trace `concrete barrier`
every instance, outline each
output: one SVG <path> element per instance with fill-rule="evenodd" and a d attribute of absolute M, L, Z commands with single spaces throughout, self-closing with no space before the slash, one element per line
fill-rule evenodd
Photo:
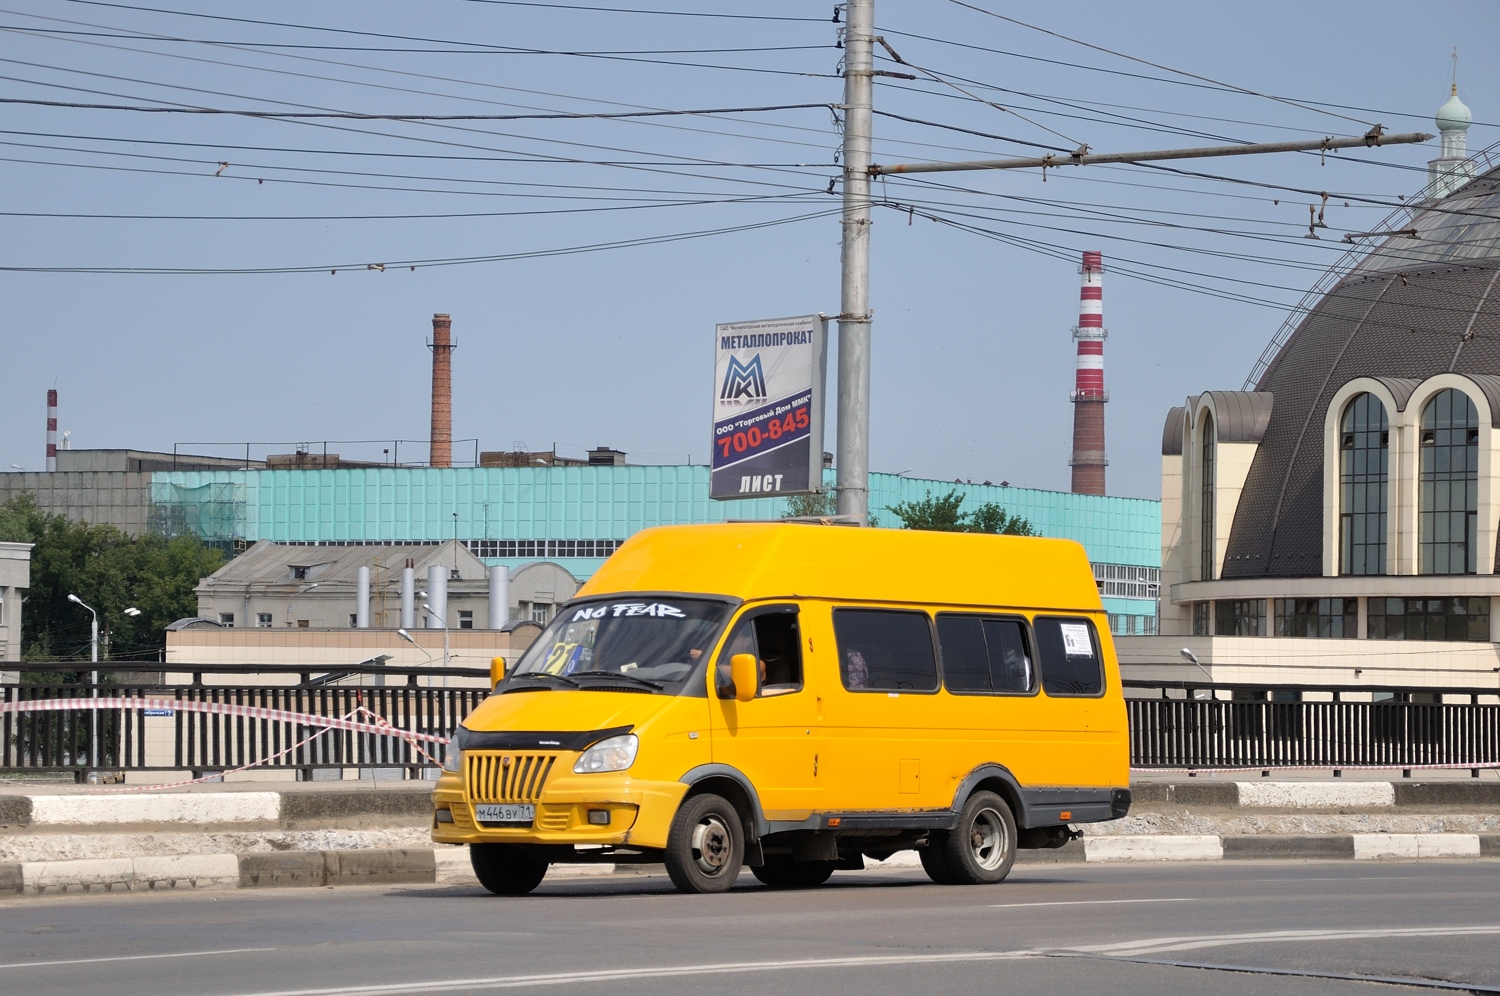
<path fill-rule="evenodd" d="M 1356 856 L 1353 837 L 1345 834 L 1303 835 L 1265 835 L 1222 836 L 1223 856 L 1226 860 L 1245 859 L 1253 860 L 1298 859 L 1308 860 L 1351 859 Z"/>
<path fill-rule="evenodd" d="M 158 824 L 200 826 L 220 824 L 248 824 L 279 821 L 283 794 L 274 792 L 217 792 L 213 793 L 76 795 L 30 796 L 30 823 L 31 827 L 54 826 L 109 826 Z"/>
<path fill-rule="evenodd" d="M 1481 853 L 1479 836 L 1474 834 L 1353 834 L 1354 858 L 1363 860 L 1468 857 L 1479 857 Z"/>
<path fill-rule="evenodd" d="M 1389 782 L 1336 782 L 1236 782 L 1238 805 L 1243 808 L 1278 809 L 1313 809 L 1380 808 L 1396 805 L 1394 786 Z"/>
<path fill-rule="evenodd" d="M 1213 835 L 1151 835 L 1090 837 L 1084 839 L 1086 862 L 1136 861 L 1218 860 L 1223 858 L 1224 853 L 1220 838 Z"/>

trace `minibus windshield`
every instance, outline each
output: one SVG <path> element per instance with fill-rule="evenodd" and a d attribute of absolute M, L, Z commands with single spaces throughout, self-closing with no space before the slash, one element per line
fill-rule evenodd
<path fill-rule="evenodd" d="M 693 673 L 708 654 L 732 606 L 722 602 L 703 599 L 628 596 L 574 604 L 563 609 L 526 652 L 497 691 L 502 693 L 532 688 L 608 690 L 675 693 L 684 680 Z"/>

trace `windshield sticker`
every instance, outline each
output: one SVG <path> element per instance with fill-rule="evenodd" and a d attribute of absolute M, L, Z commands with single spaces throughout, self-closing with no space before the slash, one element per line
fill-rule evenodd
<path fill-rule="evenodd" d="M 1074 623 L 1060 623 L 1059 628 L 1063 639 L 1065 655 L 1071 657 L 1076 656 L 1093 657 L 1093 649 L 1089 634 L 1087 625 Z"/>
<path fill-rule="evenodd" d="M 594 606 L 586 606 L 577 610 L 570 621 L 575 622 L 609 617 L 642 616 L 673 618 L 686 618 L 686 614 L 681 609 L 662 603 L 629 602 Z"/>

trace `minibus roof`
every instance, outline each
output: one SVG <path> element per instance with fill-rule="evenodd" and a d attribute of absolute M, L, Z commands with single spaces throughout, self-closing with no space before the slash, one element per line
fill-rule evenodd
<path fill-rule="evenodd" d="M 614 553 L 579 592 L 579 597 L 623 591 L 681 592 L 725 595 L 747 600 L 790 596 L 859 601 L 1088 610 L 1103 609 L 1084 547 L 1071 540 L 792 523 L 737 523 L 662 527 L 639 531 Z"/>

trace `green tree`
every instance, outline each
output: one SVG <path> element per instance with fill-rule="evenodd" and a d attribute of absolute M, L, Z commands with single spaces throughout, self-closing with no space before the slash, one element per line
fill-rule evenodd
<path fill-rule="evenodd" d="M 0 540 L 34 543 L 31 556 L 31 583 L 24 608 L 24 660 L 88 660 L 90 648 L 90 614 L 66 598 L 73 593 L 99 613 L 102 653 L 117 658 L 153 658 L 165 642 L 165 626 L 176 619 L 197 614 L 195 590 L 199 580 L 221 566 L 224 555 L 190 535 L 167 539 L 153 534 L 131 538 L 113 526 L 80 523 L 40 510 L 33 495 L 22 494 L 0 506 Z M 123 614 L 127 606 L 141 611 L 133 617 Z"/>
<path fill-rule="evenodd" d="M 781 518 L 808 517 L 824 517 L 836 514 L 836 494 L 830 490 L 813 494 L 792 495 L 787 498 L 787 509 Z"/>
<path fill-rule="evenodd" d="M 959 511 L 965 497 L 956 489 L 951 489 L 946 495 L 935 498 L 929 490 L 921 501 L 899 503 L 888 509 L 902 521 L 903 528 L 928 530 L 1032 536 L 1037 534 L 1028 519 L 1008 514 L 998 503 L 988 502 L 969 512 Z"/>

